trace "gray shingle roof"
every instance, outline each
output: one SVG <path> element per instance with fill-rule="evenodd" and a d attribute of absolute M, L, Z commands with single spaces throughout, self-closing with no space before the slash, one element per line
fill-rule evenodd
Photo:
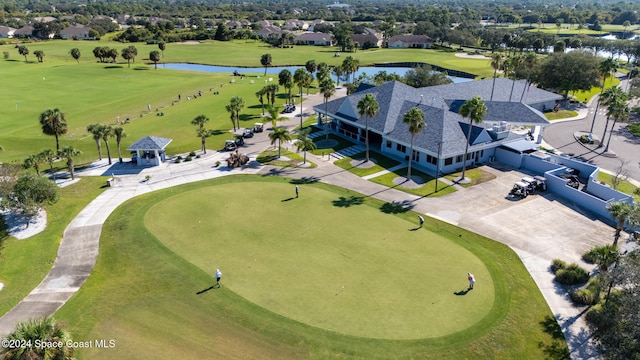
<path fill-rule="evenodd" d="M 151 136 L 147 136 L 138 140 L 126 149 L 130 151 L 143 150 L 163 150 L 173 139 Z"/>
<path fill-rule="evenodd" d="M 525 81 L 516 81 L 515 85 L 511 79 L 496 79 L 493 101 L 489 101 L 494 79 L 476 81 L 421 88 L 417 89 L 396 81 L 388 82 L 376 87 L 363 87 L 354 94 L 328 102 L 327 109 L 329 116 L 341 118 L 360 128 L 365 128 L 366 118 L 360 115 L 357 106 L 358 101 L 367 94 L 372 94 L 379 104 L 379 112 L 368 121 L 369 129 L 395 141 L 409 145 L 411 140 L 407 125 L 402 123 L 402 118 L 409 109 L 417 106 L 424 112 L 426 127 L 422 133 L 414 137 L 414 147 L 433 154 L 437 154 L 439 142 L 443 142 L 442 155 L 453 156 L 464 152 L 469 119 L 463 119 L 458 113 L 459 108 L 466 100 L 479 95 L 485 102 L 487 113 L 483 118 L 483 124 L 473 124 L 469 151 L 493 146 L 522 136 L 511 134 L 506 138 L 496 141 L 489 141 L 487 129 L 500 122 L 544 126 L 549 124 L 544 115 L 527 104 L 534 104 L 540 101 L 553 101 L 562 96 L 532 87 L 528 90 L 528 95 L 524 99 L 525 103 L 519 103 L 520 96 L 516 96 L 518 89 L 521 93 L 525 85 Z M 326 107 L 322 104 L 314 107 L 316 111 L 324 113 Z M 507 101 L 514 85 L 512 101 Z"/>

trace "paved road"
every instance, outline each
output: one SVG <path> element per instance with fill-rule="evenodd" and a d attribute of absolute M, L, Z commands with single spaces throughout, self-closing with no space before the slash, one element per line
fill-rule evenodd
<path fill-rule="evenodd" d="M 640 181 L 640 145 L 640 138 L 634 136 L 626 130 L 626 124 L 616 124 L 611 139 L 609 147 L 618 157 L 608 157 L 603 155 L 604 148 L 585 147 L 574 139 L 574 132 L 589 132 L 594 116 L 597 98 L 593 98 L 587 107 L 587 113 L 583 119 L 555 123 L 544 130 L 544 140 L 554 148 L 572 157 L 598 166 L 614 173 L 624 162 L 624 168 L 628 173 L 630 178 Z M 606 109 L 599 108 L 594 125 L 594 135 L 602 140 L 606 122 Z M 608 140 L 609 134 L 608 131 L 604 141 Z M 626 86 L 626 79 L 620 86 Z M 609 125 L 610 130 L 613 121 Z"/>
<path fill-rule="evenodd" d="M 186 183 L 233 174 L 259 173 L 265 175 L 284 176 L 328 183 L 357 191 L 367 196 L 404 205 L 419 213 L 442 219 L 509 245 L 520 257 L 539 287 L 562 328 L 572 353 L 572 358 L 581 359 L 595 358 L 596 354 L 581 313 L 581 309 L 573 307 L 565 290 L 556 286 L 548 269 L 551 259 L 559 256 L 568 261 L 578 261 L 581 253 L 591 247 L 609 242 L 614 230 L 586 211 L 551 194 L 535 195 L 519 201 L 513 201 L 505 197 L 514 181 L 525 175 L 516 170 L 496 164 L 483 168 L 497 175 L 495 180 L 436 199 L 416 197 L 395 189 L 381 186 L 337 167 L 330 160 L 307 154 L 309 160 L 319 164 L 315 169 L 263 167 L 254 160 L 243 169 L 230 170 L 223 167 L 216 168 L 214 164 L 225 159 L 227 154 L 210 151 L 199 159 L 178 164 L 166 162 L 157 167 L 140 170 L 131 166 L 116 164 L 111 167 L 99 162 L 79 173 L 80 177 L 116 174 L 118 181 L 81 211 L 65 231 L 54 266 L 43 282 L 19 304 L 0 319 L 0 337 L 10 333 L 17 322 L 39 317 L 51 315 L 77 291 L 91 272 L 97 258 L 101 227 L 110 213 L 125 201 L 141 194 Z M 246 152 L 253 158 L 269 145 L 266 131 L 247 141 Z M 291 128 L 297 126 L 299 120 L 293 117 L 283 125 Z M 147 175 L 151 176 L 150 181 L 144 181 Z"/>

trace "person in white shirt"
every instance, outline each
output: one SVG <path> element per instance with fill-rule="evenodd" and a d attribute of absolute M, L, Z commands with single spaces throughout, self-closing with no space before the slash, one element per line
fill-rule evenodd
<path fill-rule="evenodd" d="M 216 275 L 215 273 L 217 283 L 216 284 L 219 289 L 221 286 L 221 280 L 222 274 L 220 270 L 218 269 L 216 269 Z"/>

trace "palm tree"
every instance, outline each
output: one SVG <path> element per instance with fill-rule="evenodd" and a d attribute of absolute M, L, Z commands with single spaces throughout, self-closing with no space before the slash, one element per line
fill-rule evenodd
<path fill-rule="evenodd" d="M 159 52 L 157 51 L 151 51 L 149 55 L 149 59 L 153 62 L 154 62 L 154 66 L 157 71 L 157 63 L 160 61 L 161 57 Z"/>
<path fill-rule="evenodd" d="M 50 166 L 50 172 L 55 176 L 54 172 L 53 171 L 53 163 L 55 159 L 56 155 L 51 149 L 46 149 L 42 151 L 39 154 L 46 163 Z"/>
<path fill-rule="evenodd" d="M 503 59 L 503 55 L 499 53 L 493 53 L 492 56 L 491 65 L 494 70 L 493 81 L 492 89 L 491 94 L 490 101 L 494 100 L 493 99 L 494 90 L 495 86 L 495 80 L 497 75 L 497 71 L 502 68 L 504 62 Z"/>
<path fill-rule="evenodd" d="M 340 77 L 342 76 L 343 72 L 343 70 L 341 66 L 334 66 L 331 70 L 331 72 L 335 75 L 336 75 L 337 80 L 336 81 L 337 86 L 341 85 L 340 84 Z"/>
<path fill-rule="evenodd" d="M 211 134 L 212 133 L 208 130 L 204 128 L 198 128 L 197 131 L 197 136 L 201 138 L 201 143 L 202 147 L 201 150 L 202 150 L 205 155 L 206 153 L 206 138 L 210 136 Z"/>
<path fill-rule="evenodd" d="M 299 131 L 297 136 L 298 142 L 296 142 L 296 146 L 298 151 L 303 150 L 303 164 L 306 164 L 306 152 L 309 150 L 315 150 L 317 147 L 315 143 L 308 136 L 311 130 L 310 128 L 306 128 Z"/>
<path fill-rule="evenodd" d="M 478 96 L 475 97 L 467 101 L 460 107 L 459 111 L 460 115 L 464 118 L 469 116 L 469 122 L 468 126 L 466 142 L 465 151 L 463 159 L 463 168 L 461 176 L 460 181 L 465 181 L 465 172 L 466 168 L 468 151 L 473 122 L 477 124 L 481 123 L 484 115 L 486 115 L 487 109 L 485 104 L 483 100 Z"/>
<path fill-rule="evenodd" d="M 422 110 L 416 107 L 415 107 L 404 114 L 403 119 L 403 123 L 408 124 L 410 135 L 411 133 L 410 148 L 408 165 L 407 180 L 410 181 L 411 179 L 411 168 L 413 157 L 413 143 L 415 135 L 420 134 L 426 126 L 424 119 L 425 116 Z"/>
<path fill-rule="evenodd" d="M 516 83 L 517 73 L 518 69 L 519 69 L 523 62 L 523 57 L 519 55 L 515 55 L 509 58 L 510 70 L 511 74 L 512 72 L 513 78 L 512 85 L 510 93 L 509 101 L 511 101 L 515 84 Z"/>
<path fill-rule="evenodd" d="M 66 345 L 72 342 L 70 335 L 51 317 L 47 317 L 40 319 L 32 319 L 26 322 L 18 323 L 14 331 L 5 338 L 10 341 L 15 341 L 19 344 L 25 344 L 25 346 L 6 349 L 5 358 L 10 359 L 73 359 L 73 355 L 74 349 Z M 59 343 L 63 345 L 59 347 L 55 346 L 37 346 L 46 343 L 46 344 Z"/>
<path fill-rule="evenodd" d="M 273 106 L 275 105 L 275 99 L 277 94 L 279 90 L 279 86 L 276 84 L 270 84 L 266 86 L 265 86 L 268 103 Z"/>
<path fill-rule="evenodd" d="M 270 106 L 270 104 L 267 108 L 267 110 L 268 116 L 272 124 L 272 128 L 275 128 L 277 124 L 277 121 L 281 121 L 287 119 L 285 118 L 280 116 L 280 114 L 279 107 L 275 106 Z"/>
<path fill-rule="evenodd" d="M 123 161 L 121 154 L 121 147 L 120 147 L 122 139 L 127 136 L 127 134 L 124 130 L 124 128 L 119 126 L 117 126 L 113 128 L 113 133 L 116 139 L 117 148 L 119 160 L 120 163 L 124 162 Z"/>
<path fill-rule="evenodd" d="M 287 129 L 280 127 L 273 127 L 273 131 L 268 135 L 271 140 L 271 145 L 274 145 L 277 140 L 278 144 L 278 159 L 281 155 L 281 142 L 283 141 L 287 141 L 291 140 L 291 135 Z"/>
<path fill-rule="evenodd" d="M 113 132 L 113 128 L 109 125 L 103 125 L 102 127 L 102 131 L 101 136 L 103 141 L 104 141 L 107 151 L 108 160 L 108 164 L 111 165 L 112 163 L 109 144 L 108 142 L 109 138 L 113 137 L 114 136 Z"/>
<path fill-rule="evenodd" d="M 300 129 L 302 129 L 302 122 L 303 118 L 302 109 L 303 87 L 305 84 L 306 80 L 305 80 L 308 75 L 304 68 L 298 68 L 295 72 L 293 78 L 295 84 L 299 87 L 300 95 Z"/>
<path fill-rule="evenodd" d="M 58 151 L 58 157 L 63 158 L 67 160 L 67 166 L 71 176 L 72 180 L 74 179 L 74 169 L 75 171 L 74 157 L 80 155 L 81 151 L 71 146 L 68 146 Z"/>
<path fill-rule="evenodd" d="M 45 161 L 45 160 L 42 155 L 43 154 L 33 154 L 35 155 L 31 155 L 24 160 L 24 164 L 23 165 L 25 169 L 34 168 L 34 169 L 39 177 L 40 173 L 39 172 L 40 168 L 40 164 Z"/>
<path fill-rule="evenodd" d="M 523 61 L 527 70 L 527 77 L 525 85 L 522 92 L 520 102 L 522 102 L 524 97 L 525 92 L 528 88 L 529 85 L 530 87 L 530 77 L 532 69 L 534 68 L 537 63 L 537 55 L 533 52 L 528 52 L 524 57 Z"/>
<path fill-rule="evenodd" d="M 607 204 L 607 209 L 612 217 L 616 219 L 616 229 L 612 246 L 616 247 L 625 223 L 632 211 L 633 205 L 625 202 L 615 201 Z"/>
<path fill-rule="evenodd" d="M 164 51 L 166 48 L 166 43 L 164 41 L 160 41 L 158 44 L 158 46 L 162 53 L 162 57 L 164 57 Z"/>
<path fill-rule="evenodd" d="M 269 54 L 263 54 L 260 61 L 261 63 L 265 68 L 265 70 L 264 75 L 266 76 L 267 71 L 268 67 L 272 64 L 272 56 Z"/>
<path fill-rule="evenodd" d="M 368 126 L 369 118 L 374 117 L 377 113 L 379 109 L 379 105 L 376 99 L 369 93 L 359 100 L 357 104 L 357 108 L 359 109 L 359 115 L 365 117 L 365 143 L 366 151 L 365 162 L 369 162 L 369 131 Z"/>
<path fill-rule="evenodd" d="M 282 86 L 288 91 L 288 95 L 287 99 L 288 103 L 291 103 L 291 89 L 293 85 L 293 77 L 290 71 L 286 69 L 283 69 L 278 75 L 278 84 Z"/>
<path fill-rule="evenodd" d="M 315 60 L 308 60 L 305 64 L 305 68 L 309 73 L 313 75 L 314 72 L 318 69 L 318 65 L 316 64 Z"/>
<path fill-rule="evenodd" d="M 52 110 L 50 109 L 45 110 L 40 116 L 40 125 L 41 123 L 43 134 L 48 135 L 55 136 L 56 142 L 56 151 L 59 151 L 59 136 L 66 134 L 68 130 L 65 116 L 66 115 L 56 108 Z"/>
<path fill-rule="evenodd" d="M 137 55 L 137 48 L 134 46 L 130 46 L 128 47 L 123 49 L 121 55 L 128 63 L 128 67 L 130 67 L 130 62 L 133 60 L 135 63 L 135 58 Z"/>
<path fill-rule="evenodd" d="M 327 78 L 320 83 L 320 91 L 323 95 L 324 102 L 325 106 L 325 117 L 327 117 L 328 111 L 328 102 L 329 98 L 335 94 L 335 83 L 329 78 Z M 328 140 L 328 131 L 327 126 L 329 122 L 325 120 L 325 132 L 326 140 Z"/>
<path fill-rule="evenodd" d="M 89 124 L 86 129 L 90 133 L 91 133 L 93 138 L 96 143 L 99 156 L 99 160 L 102 160 L 101 149 L 101 144 L 100 140 L 102 139 L 102 134 L 104 130 L 102 124 Z"/>
<path fill-rule="evenodd" d="M 613 117 L 614 121 L 611 128 L 605 149 L 604 148 L 604 153 L 607 153 L 609 149 L 609 146 L 613 131 L 615 126 L 618 121 L 625 122 L 629 119 L 630 115 L 630 109 L 625 100 L 622 102 L 617 102 L 608 106 L 607 112 L 607 116 Z"/>
<path fill-rule="evenodd" d="M 226 111 L 231 113 L 231 118 L 235 132 L 240 126 L 239 122 L 240 114 L 239 116 L 240 111 L 245 107 L 245 103 L 242 97 L 237 96 L 233 96 L 230 100 L 229 104 L 225 106 Z M 236 126 L 237 123 L 237 128 Z"/>
<path fill-rule="evenodd" d="M 303 84 L 306 89 L 306 93 L 308 97 L 309 94 L 309 89 L 314 80 L 313 76 L 309 73 L 305 73 L 303 81 Z"/>
<path fill-rule="evenodd" d="M 602 97 L 605 89 L 607 77 L 616 71 L 617 71 L 617 65 L 613 58 L 611 57 L 604 60 L 598 64 L 598 73 L 603 77 L 603 81 L 601 89 L 600 97 Z M 589 134 L 593 132 L 595 121 L 600 103 L 600 101 L 597 101 L 595 110 Z M 604 134 L 603 139 L 604 141 Z M 606 126 L 605 129 L 606 132 Z"/>
<path fill-rule="evenodd" d="M 204 115 L 199 115 L 191 121 L 192 126 L 193 125 L 197 125 L 200 129 L 204 128 L 204 126 L 210 119 Z"/>
<path fill-rule="evenodd" d="M 617 115 L 619 110 L 622 106 L 626 106 L 626 103 L 628 99 L 628 94 L 621 89 L 617 87 L 611 87 L 606 90 L 602 92 L 598 100 L 598 103 L 604 106 L 608 107 L 607 112 L 607 116 L 604 131 L 601 139 L 604 141 L 608 127 L 609 122 L 611 117 L 615 114 Z M 601 142 L 599 146 L 602 146 L 602 142 Z"/>
<path fill-rule="evenodd" d="M 262 88 L 262 89 L 255 93 L 255 94 L 259 101 L 261 105 L 262 113 L 263 116 L 265 113 L 264 101 L 264 97 L 266 93 L 265 91 L 265 87 Z"/>

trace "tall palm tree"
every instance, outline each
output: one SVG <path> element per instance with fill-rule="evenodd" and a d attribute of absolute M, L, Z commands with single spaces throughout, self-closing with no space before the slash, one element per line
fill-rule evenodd
<path fill-rule="evenodd" d="M 375 116 L 379 110 L 379 105 L 377 101 L 372 94 L 369 93 L 362 97 L 357 104 L 357 108 L 359 109 L 359 115 L 365 117 L 365 143 L 366 151 L 365 162 L 369 162 L 369 119 Z"/>
<path fill-rule="evenodd" d="M 511 101 L 515 84 L 516 82 L 517 76 L 517 72 L 522 64 L 523 62 L 523 57 L 519 55 L 514 55 L 508 59 L 509 61 L 509 67 L 510 71 L 513 76 L 512 86 L 511 89 L 510 94 L 509 101 Z"/>
<path fill-rule="evenodd" d="M 478 96 L 466 101 L 460 108 L 459 111 L 460 115 L 464 118 L 469 117 L 469 122 L 468 126 L 466 142 L 465 151 L 463 159 L 463 168 L 461 176 L 460 181 L 464 181 L 466 168 L 468 151 L 473 122 L 477 124 L 481 123 L 483 118 L 486 114 L 487 110 L 486 106 L 483 100 Z"/>
<path fill-rule="evenodd" d="M 312 75 L 318 69 L 318 65 L 316 64 L 315 60 L 308 60 L 305 64 L 305 69 Z"/>
<path fill-rule="evenodd" d="M 99 124 L 95 123 L 97 124 L 92 124 L 88 125 L 86 129 L 91 134 L 93 138 L 96 143 L 99 156 L 99 160 L 102 160 L 101 147 L 101 142 L 103 130 L 103 124 Z"/>
<path fill-rule="evenodd" d="M 609 122 L 612 115 L 617 114 L 619 107 L 625 106 L 628 99 L 628 94 L 621 89 L 617 87 L 611 87 L 602 92 L 600 96 L 599 95 L 598 103 L 608 108 L 606 114 L 607 116 L 605 126 L 602 137 L 602 140 L 599 146 L 602 146 L 603 142 L 605 138 L 608 127 Z"/>
<path fill-rule="evenodd" d="M 157 64 L 160 60 L 161 57 L 159 52 L 157 51 L 151 51 L 149 55 L 149 58 L 154 64 L 155 69 L 157 70 Z"/>
<path fill-rule="evenodd" d="M 335 83 L 329 78 L 325 78 L 320 84 L 320 91 L 323 95 L 324 102 L 325 108 L 325 117 L 327 117 L 328 111 L 328 102 L 329 98 L 335 94 Z M 329 122 L 325 118 L 324 124 L 325 122 L 325 139 L 328 140 L 328 131 L 327 127 Z"/>
<path fill-rule="evenodd" d="M 245 107 L 245 103 L 242 97 L 237 96 L 233 96 L 230 100 L 229 104 L 226 105 L 226 110 L 231 113 L 231 118 L 233 123 L 234 131 L 241 127 L 240 126 L 239 119 L 240 117 L 239 112 Z"/>
<path fill-rule="evenodd" d="M 104 125 L 102 128 L 101 136 L 103 141 L 104 141 L 106 149 L 107 149 L 108 163 L 111 166 L 112 162 L 109 144 L 108 142 L 109 138 L 113 137 L 114 136 L 113 129 L 110 125 Z"/>
<path fill-rule="evenodd" d="M 306 164 L 306 152 L 309 150 L 315 150 L 317 147 L 315 143 L 308 136 L 311 130 L 310 128 L 306 128 L 300 130 L 297 135 L 297 139 L 296 146 L 298 151 L 303 150 L 303 164 Z"/>
<path fill-rule="evenodd" d="M 607 209 L 613 218 L 614 217 L 616 220 L 616 229 L 612 246 L 616 247 L 625 223 L 632 211 L 633 207 L 631 204 L 625 202 L 615 201 L 607 204 Z"/>
<path fill-rule="evenodd" d="M 493 81 L 492 89 L 490 99 L 491 102 L 493 99 L 493 97 L 495 85 L 495 80 L 497 75 L 497 71 L 503 67 L 504 60 L 503 59 L 503 55 L 499 53 L 493 53 L 492 56 L 491 65 L 494 70 Z"/>
<path fill-rule="evenodd" d="M 264 99 L 265 93 L 266 95 L 265 87 L 262 88 L 262 89 L 255 93 L 256 96 L 261 104 L 262 114 L 263 115 L 265 114 Z"/>
<path fill-rule="evenodd" d="M 67 161 L 66 163 L 71 176 L 72 180 L 74 179 L 74 172 L 75 168 L 74 157 L 81 155 L 81 151 L 71 146 L 68 146 L 58 151 L 58 157 L 66 159 Z"/>
<path fill-rule="evenodd" d="M 426 126 L 424 119 L 425 116 L 423 112 L 420 108 L 415 107 L 404 114 L 403 119 L 403 123 L 408 124 L 409 128 L 409 131 L 411 135 L 409 157 L 408 165 L 407 180 L 410 181 L 411 179 L 411 168 L 413 157 L 413 143 L 415 136 L 421 133 Z"/>
<path fill-rule="evenodd" d="M 303 88 L 306 82 L 306 77 L 307 79 L 308 74 L 304 68 L 298 68 L 295 72 L 293 76 L 293 80 L 295 84 L 299 87 L 300 101 L 300 129 L 302 129 L 302 123 L 303 117 L 302 110 Z"/>
<path fill-rule="evenodd" d="M 325 80 L 325 79 L 330 78 L 330 72 L 331 70 L 326 62 L 322 62 L 317 65 L 316 76 L 318 83 L 320 83 Z"/>
<path fill-rule="evenodd" d="M 272 58 L 271 54 L 263 54 L 261 57 L 260 61 L 263 66 L 265 67 L 265 70 L 264 75 L 266 76 L 267 71 L 268 67 L 272 64 Z"/>
<path fill-rule="evenodd" d="M 7 359 L 73 359 L 74 348 L 67 346 L 72 340 L 68 332 L 64 330 L 60 324 L 55 321 L 52 317 L 48 317 L 40 319 L 32 319 L 26 322 L 17 323 L 15 330 L 7 336 L 7 340 L 14 341 L 25 346 L 11 348 L 7 349 L 5 355 Z M 52 346 L 38 346 L 38 344 L 43 344 L 62 343 L 62 347 Z"/>
<path fill-rule="evenodd" d="M 281 142 L 283 141 L 287 141 L 291 140 L 291 135 L 287 129 L 280 127 L 274 127 L 272 132 L 268 135 L 271 141 L 271 145 L 274 145 L 277 140 L 278 144 L 278 159 L 281 155 Z"/>
<path fill-rule="evenodd" d="M 52 110 L 48 109 L 41 113 L 40 118 L 39 118 L 43 133 L 46 135 L 55 136 L 56 142 L 56 151 L 59 151 L 59 136 L 66 134 L 68 130 L 66 121 L 65 114 L 61 112 L 58 108 Z"/>
<path fill-rule="evenodd" d="M 122 139 L 127 136 L 127 134 L 124 129 L 123 127 L 117 126 L 113 128 L 113 133 L 115 137 L 116 141 L 119 160 L 120 163 L 124 162 L 123 161 L 121 154 L 121 147 L 120 147 Z"/>
<path fill-rule="evenodd" d="M 521 95 L 520 102 L 522 102 L 526 91 L 530 85 L 530 77 L 532 69 L 534 68 L 537 63 L 537 55 L 533 52 L 528 52 L 524 57 L 523 61 L 525 66 L 527 70 L 527 77 L 526 82 Z"/>
<path fill-rule="evenodd" d="M 266 91 L 265 95 L 267 96 L 268 103 L 272 106 L 276 105 L 275 104 L 275 99 L 277 94 L 279 90 L 279 86 L 276 84 L 270 84 L 266 86 L 265 87 Z"/>
<path fill-rule="evenodd" d="M 625 100 L 624 102 L 618 102 L 613 104 L 608 107 L 607 112 L 607 116 L 613 117 L 614 121 L 612 125 L 604 152 L 608 152 L 611 138 L 616 124 L 618 121 L 625 122 L 629 119 L 630 115 L 630 109 Z"/>
<path fill-rule="evenodd" d="M 204 128 L 204 126 L 210 119 L 206 116 L 201 114 L 201 115 L 196 116 L 191 122 L 192 125 L 194 125 L 198 126 L 197 132 L 197 136 L 201 138 L 202 151 L 206 154 L 206 139 L 209 135 L 210 137 L 210 132 Z"/>
<path fill-rule="evenodd" d="M 293 81 L 293 76 L 289 70 L 285 69 L 278 74 L 278 83 L 281 87 L 282 85 L 288 93 L 287 100 L 288 103 L 291 103 L 291 88 L 293 87 L 294 79 Z"/>
<path fill-rule="evenodd" d="M 617 65 L 615 61 L 611 56 L 598 64 L 597 70 L 599 75 L 602 76 L 603 79 L 600 96 L 598 97 L 602 97 L 605 90 L 606 83 L 607 77 L 614 73 L 617 69 Z M 592 134 L 594 126 L 596 117 L 598 112 L 599 106 L 601 103 L 600 101 L 596 102 L 596 106 L 589 133 Z M 602 139 L 604 140 L 604 134 Z M 606 126 L 605 129 L 606 132 Z"/>
<path fill-rule="evenodd" d="M 279 107 L 275 106 L 268 106 L 267 109 L 268 117 L 270 120 L 272 124 L 272 129 L 276 127 L 277 126 L 277 122 L 280 121 L 287 119 L 281 116 L 280 115 L 280 111 Z"/>
<path fill-rule="evenodd" d="M 343 73 L 343 69 L 342 66 L 338 66 L 340 65 L 332 67 L 331 71 L 335 76 L 336 74 L 336 83 L 338 87 L 340 84 L 340 77 L 341 77 Z"/>

